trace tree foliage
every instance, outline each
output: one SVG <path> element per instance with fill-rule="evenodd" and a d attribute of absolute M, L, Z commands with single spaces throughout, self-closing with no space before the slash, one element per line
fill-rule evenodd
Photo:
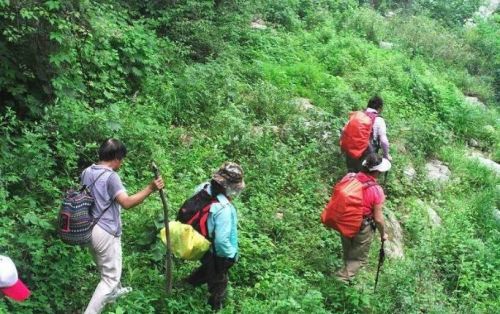
<path fill-rule="evenodd" d="M 498 177 L 467 158 L 466 142 L 477 141 L 477 149 L 498 162 L 500 158 L 498 119 L 499 43 L 498 14 L 478 23 L 473 29 L 460 26 L 478 6 L 479 1 L 369 1 L 336 0 L 222 1 L 116 1 L 30 1 L 0 0 L 0 252 L 15 259 L 21 277 L 34 292 L 25 304 L 0 299 L 0 313 L 63 313 L 83 311 L 99 279 L 87 250 L 66 246 L 56 237 L 55 222 L 63 191 L 77 183 L 80 171 L 96 160 L 97 143 L 110 136 L 121 138 L 130 150 L 120 175 L 131 193 L 137 190 L 152 178 L 147 163 L 156 159 L 167 182 L 169 202 L 173 210 L 226 159 L 242 163 L 248 188 L 236 201 L 240 217 L 241 261 L 232 269 L 228 303 L 224 312 L 247 313 L 386 313 L 390 312 L 489 313 L 499 308 L 499 228 L 493 214 L 498 208 Z M 388 195 L 387 207 L 401 221 L 405 239 L 405 258 L 386 261 L 376 295 L 371 294 L 377 241 L 369 262 L 351 287 L 335 282 L 334 271 L 342 263 L 339 238 L 319 224 L 319 215 L 330 194 L 332 184 L 344 174 L 344 160 L 338 149 L 338 136 L 349 111 L 362 108 L 373 93 L 383 96 L 394 165 L 385 189 Z M 124 282 L 135 289 L 131 294 L 106 309 L 112 313 L 207 312 L 206 290 L 175 287 L 172 297 L 164 295 L 163 260 L 164 248 L 157 235 L 161 224 L 161 203 L 153 196 L 142 205 L 123 214 Z M 441 187 L 426 179 L 424 162 L 430 157 L 443 159 L 453 173 L 451 182 Z M 175 261 L 175 283 L 188 274 L 197 263 Z M 441 229 L 430 228 L 425 206 L 433 206 L 443 220 Z M 486 108 L 474 108 L 465 101 L 464 95 L 480 97 Z M 418 171 L 413 181 L 403 175 L 409 165 Z M 403 7 L 393 18 L 380 14 Z M 381 48 L 381 41 L 394 44 L 390 50 Z M 251 23 L 264 24 L 260 29 L 251 27 Z"/>

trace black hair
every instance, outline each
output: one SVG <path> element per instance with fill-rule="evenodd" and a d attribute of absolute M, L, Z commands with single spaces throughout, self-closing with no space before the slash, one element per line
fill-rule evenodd
<path fill-rule="evenodd" d="M 380 96 L 376 95 L 377 96 L 373 96 L 368 102 L 368 103 L 367 107 L 370 108 L 377 110 L 378 110 L 383 107 L 383 100 Z"/>
<path fill-rule="evenodd" d="M 98 153 L 99 161 L 111 161 L 117 159 L 122 160 L 126 157 L 127 151 L 126 147 L 122 142 L 118 140 L 113 138 L 109 138 L 102 143 L 99 149 Z"/>
<path fill-rule="evenodd" d="M 361 171 L 365 173 L 369 173 L 371 172 L 369 169 L 378 165 L 383 161 L 382 157 L 375 153 L 371 153 L 366 156 L 364 164 Z"/>
<path fill-rule="evenodd" d="M 211 190 L 212 194 L 214 197 L 218 195 L 219 194 L 224 194 L 224 196 L 226 191 L 225 189 L 222 185 L 213 179 L 212 178 L 210 182 L 211 186 Z"/>

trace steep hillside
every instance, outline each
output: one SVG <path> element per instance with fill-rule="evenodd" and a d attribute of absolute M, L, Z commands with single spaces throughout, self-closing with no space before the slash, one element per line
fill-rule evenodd
<path fill-rule="evenodd" d="M 57 238 L 55 223 L 63 191 L 77 183 L 80 171 L 96 160 L 97 144 L 111 135 L 125 142 L 130 152 L 120 174 L 129 192 L 142 188 L 152 178 L 149 162 L 155 159 L 164 176 L 172 220 L 181 202 L 225 160 L 239 161 L 245 171 L 246 191 L 235 201 L 238 209 L 241 259 L 231 270 L 228 304 L 222 313 L 495 313 L 500 307 L 500 227 L 498 163 L 500 159 L 499 89 L 500 81 L 500 14 L 484 18 L 474 15 L 481 1 L 382 1 L 324 0 L 228 1 L 18 1 L 0 0 L 0 252 L 16 260 L 21 277 L 34 292 L 25 304 L 0 299 L 0 313 L 82 313 L 100 277 L 87 250 L 65 245 Z M 379 241 L 373 241 L 369 263 L 350 286 L 338 283 L 333 275 L 343 262 L 339 235 L 321 225 L 319 217 L 335 182 L 345 174 L 345 163 L 338 146 L 339 133 L 350 111 L 362 108 L 374 93 L 384 98 L 393 167 L 383 185 L 387 195 L 385 215 L 391 226 L 389 256 L 382 269 L 377 291 L 373 292 Z M 165 249 L 157 234 L 162 226 L 162 206 L 156 195 L 138 207 L 123 213 L 123 282 L 133 287 L 133 292 L 106 308 L 109 313 L 207 313 L 206 288 L 191 289 L 178 284 L 198 263 L 175 260 L 173 296 L 166 297 L 163 265 Z"/>

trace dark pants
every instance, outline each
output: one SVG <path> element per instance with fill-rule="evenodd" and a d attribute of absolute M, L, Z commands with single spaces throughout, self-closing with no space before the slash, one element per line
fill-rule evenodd
<path fill-rule="evenodd" d="M 369 144 L 368 148 L 367 148 L 359 158 L 355 158 L 351 157 L 346 153 L 345 152 L 346 160 L 346 164 L 348 173 L 354 172 L 355 173 L 359 172 L 363 169 L 362 163 L 365 159 L 367 155 L 371 153 L 375 153 L 378 154 L 379 149 L 377 145 L 375 144 Z"/>
<path fill-rule="evenodd" d="M 216 256 L 211 252 L 209 251 L 204 256 L 201 261 L 202 265 L 191 274 L 187 279 L 188 283 L 194 286 L 198 286 L 207 283 L 210 295 L 208 301 L 213 310 L 219 310 L 222 308 L 226 293 L 226 290 L 228 282 L 228 273 L 229 269 L 234 263 L 234 259 L 220 257 Z"/>

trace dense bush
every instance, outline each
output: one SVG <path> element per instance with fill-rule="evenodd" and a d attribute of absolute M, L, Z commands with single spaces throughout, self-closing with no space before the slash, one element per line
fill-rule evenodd
<path fill-rule="evenodd" d="M 0 1 L 0 97 L 0 252 L 15 259 L 21 276 L 34 293 L 25 304 L 0 299 L 0 313 L 78 313 L 84 309 L 99 279 L 87 250 L 65 246 L 57 238 L 54 225 L 62 192 L 77 183 L 79 172 L 96 160 L 97 144 L 112 135 L 124 141 L 130 152 L 120 174 L 129 192 L 134 193 L 152 178 L 148 163 L 154 159 L 159 164 L 166 182 L 171 214 L 225 159 L 242 163 L 248 187 L 235 202 L 239 211 L 241 260 L 232 270 L 227 313 L 335 313 L 494 312 L 500 306 L 495 296 L 499 288 L 498 223 L 493 214 L 498 208 L 498 177 L 466 157 L 465 143 L 476 140 L 478 149 L 499 161 L 498 94 L 498 15 L 466 30 L 459 27 L 477 6 L 478 1 L 451 1 L 440 5 L 441 11 L 420 9 L 430 1 L 369 1 L 378 11 L 358 5 L 368 1 L 334 0 L 308 1 L 124 1 Z M 350 287 L 339 284 L 333 274 L 342 262 L 339 236 L 321 226 L 318 215 L 330 196 L 332 184 L 344 174 L 344 160 L 338 149 L 338 138 L 349 111 L 363 108 L 373 94 L 380 94 L 385 100 L 384 116 L 392 146 L 393 168 L 384 187 L 388 196 L 387 206 L 403 224 L 406 257 L 386 260 L 376 294 L 372 293 L 378 241 L 374 243 L 369 262 Z M 190 289 L 176 284 L 196 266 L 194 262 L 175 261 L 173 296 L 164 295 L 163 245 L 157 236 L 162 224 L 161 204 L 155 195 L 142 205 L 123 214 L 124 283 L 133 286 L 134 292 L 106 309 L 114 313 L 210 312 L 205 302 L 206 288 Z M 452 182 L 443 186 L 426 180 L 424 164 L 429 157 L 441 158 L 452 170 Z M 443 219 L 441 227 L 430 227 L 426 207 L 431 205 Z M 476 95 L 488 105 L 486 109 L 470 107 L 463 95 Z M 378 13 L 401 6 L 407 9 L 397 16 L 388 19 Z M 410 164 L 418 171 L 415 179 L 408 179 L 403 173 Z M 251 29 L 250 22 L 262 19 L 267 29 Z M 393 49 L 380 49 L 380 40 L 394 43 Z"/>

